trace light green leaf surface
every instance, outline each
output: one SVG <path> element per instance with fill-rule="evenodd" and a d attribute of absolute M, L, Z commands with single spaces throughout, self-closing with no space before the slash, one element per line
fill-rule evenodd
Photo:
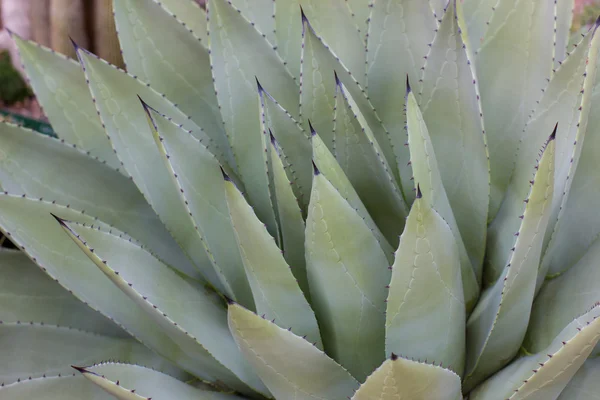
<path fill-rule="evenodd" d="M 35 322 L 79 329 L 107 336 L 125 338 L 131 337 L 113 322 L 79 300 L 47 275 L 22 252 L 18 251 L 2 250 L 0 254 L 0 299 L 0 319 L 3 323 L 28 322 Z"/>
<path fill-rule="evenodd" d="M 359 386 L 358 382 L 344 369 L 320 350 L 305 340 L 237 305 L 233 304 L 229 308 L 229 326 L 243 354 L 254 366 L 258 374 L 265 383 L 275 398 L 288 398 L 292 397 L 297 400 L 347 400 Z"/>
<path fill-rule="evenodd" d="M 407 220 L 393 266 L 387 301 L 386 322 L 386 355 L 397 354 L 413 359 L 434 361 L 459 374 L 463 373 L 465 356 L 465 326 L 466 320 L 459 254 L 453 234 L 448 225 L 426 200 L 417 196 Z"/>
<path fill-rule="evenodd" d="M 163 8 L 159 1 L 137 0 L 115 0 L 114 5 L 115 21 L 127 71 L 150 85 L 173 102 L 201 128 L 212 143 L 224 155 L 224 159 L 235 171 L 235 161 L 224 131 L 213 84 L 208 51 L 189 29 Z"/>
<path fill-rule="evenodd" d="M 24 380 L 18 383 L 0 387 L 0 396 L 6 400 L 30 400 L 34 399 L 55 400 L 80 400 L 84 398 L 87 400 L 114 400 L 114 398 L 101 389 L 84 378 L 84 377 L 72 375 L 68 376 L 58 376 Z"/>
<path fill-rule="evenodd" d="M 391 245 L 395 246 L 402 231 L 408 211 L 401 192 L 394 178 L 392 169 L 386 160 L 382 149 L 353 98 L 344 85 L 338 79 L 335 100 L 333 151 L 336 159 L 363 202 L 365 206 Z"/>
<path fill-rule="evenodd" d="M 371 1 L 355 0 L 346 0 L 346 4 L 349 8 L 355 24 L 357 27 L 363 39 L 363 41 L 366 40 L 366 36 L 368 28 L 368 23 L 367 21 L 370 15 L 371 8 L 370 7 Z"/>
<path fill-rule="evenodd" d="M 300 75 L 300 64 L 302 36 L 302 28 L 301 11 L 296 1 L 282 0 L 275 0 L 275 5 L 276 11 L 275 16 L 276 38 L 277 50 L 284 62 L 294 78 L 299 79 Z"/>
<path fill-rule="evenodd" d="M 295 334 L 302 337 L 322 348 L 318 325 L 315 316 L 297 282 L 281 251 L 239 191 L 231 181 L 225 181 L 225 187 L 227 203 L 236 235 L 236 242 L 241 254 L 247 276 L 251 286 L 257 313 L 270 320 L 274 320 L 277 325 L 285 329 L 290 329 Z"/>
<path fill-rule="evenodd" d="M 185 273 L 194 277 L 200 276 L 196 270 L 187 259 L 151 208 L 131 180 L 106 165 L 98 162 L 73 146 L 55 139 L 14 125 L 2 123 L 0 127 L 0 182 L 4 190 L 16 194 L 25 194 L 30 197 L 47 199 L 81 210 L 127 233 L 143 243 L 159 256 Z"/>
<path fill-rule="evenodd" d="M 329 355 L 350 371 L 358 380 L 364 380 L 384 359 L 385 319 L 385 287 L 389 282 L 391 274 L 388 261 L 376 238 L 358 214 L 342 197 L 324 175 L 317 173 L 314 177 L 310 204 L 306 226 L 306 245 L 307 271 L 312 303 L 318 319 L 324 345 Z"/>
<path fill-rule="evenodd" d="M 149 253 L 135 244 L 108 232 L 74 223 L 59 221 L 65 232 L 107 277 L 146 313 L 177 343 L 191 356 L 204 366 L 204 374 L 198 377 L 214 381 L 220 380 L 238 390 L 248 393 L 242 382 L 246 383 L 259 391 L 264 390 L 262 384 L 255 376 L 236 348 L 227 326 L 225 308 L 216 294 L 199 285 L 184 279 Z"/>
<path fill-rule="evenodd" d="M 111 362 L 78 369 L 84 377 L 120 400 L 168 400 L 172 399 L 189 400 L 234 400 L 240 398 L 233 395 L 204 391 L 193 387 L 168 375 L 141 366 Z"/>
<path fill-rule="evenodd" d="M 555 0 L 554 14 L 555 18 L 554 23 L 554 52 L 553 59 L 554 69 L 557 69 L 567 57 L 567 49 L 571 32 L 570 29 L 573 21 L 575 6 L 575 0 Z"/>
<path fill-rule="evenodd" d="M 194 35 L 200 39 L 204 47 L 208 47 L 207 22 L 206 10 L 200 6 L 199 3 L 193 0 L 161 0 L 160 5 L 185 25 Z"/>
<path fill-rule="evenodd" d="M 558 400 L 596 400 L 600 399 L 600 380 L 598 380 L 598 376 L 600 376 L 600 358 L 596 358 L 592 359 L 589 359 L 581 366 L 577 372 L 569 382 L 558 398 Z"/>
<path fill-rule="evenodd" d="M 461 400 L 460 377 L 451 371 L 438 366 L 413 361 L 393 355 L 391 359 L 387 360 L 372 374 L 353 396 L 351 400 L 385 400 L 393 396 L 400 399 L 404 398 L 414 400 Z"/>
<path fill-rule="evenodd" d="M 282 3 L 275 0 L 231 0 L 231 4 L 238 9 L 245 18 L 252 23 L 255 27 L 271 44 L 276 45 L 276 21 L 275 16 L 277 3 Z"/>
<path fill-rule="evenodd" d="M 463 2 L 464 14 L 466 26 L 473 52 L 478 52 L 484 41 L 484 37 L 489 25 L 490 20 L 494 12 L 494 8 L 498 4 L 499 0 L 464 0 Z"/>
<path fill-rule="evenodd" d="M 298 90 L 294 80 L 273 48 L 260 34 L 236 9 L 233 5 L 224 0 L 208 0 L 208 7 L 210 40 L 210 56 L 215 86 L 226 129 L 239 169 L 240 177 L 246 188 L 250 203 L 255 207 L 257 215 L 267 226 L 272 235 L 276 234 L 277 226 L 269 193 L 267 171 L 263 140 L 261 136 L 259 113 L 260 108 L 256 80 L 262 82 L 265 88 L 295 118 L 298 114 Z"/>
<path fill-rule="evenodd" d="M 413 93 L 410 90 L 407 94 L 407 125 L 409 140 L 408 140 L 415 183 L 419 185 L 424 197 L 435 211 L 444 219 L 449 226 L 455 238 L 458 247 L 462 276 L 465 305 L 468 311 L 472 310 L 479 294 L 478 278 L 470 261 L 463 241 L 460 234 L 443 185 L 435 154 L 428 131 Z"/>
<path fill-rule="evenodd" d="M 520 228 L 513 236 L 514 240 L 513 248 L 509 250 L 510 256 L 502 274 L 494 284 L 484 291 L 476 307 L 467 322 L 467 357 L 465 377 L 463 387 L 465 391 L 469 391 L 499 369 L 505 366 L 517 353 L 525 336 L 531 312 L 544 233 L 548 223 L 553 194 L 555 154 L 556 141 L 551 137 L 545 147 L 532 184 L 530 192 L 525 202 L 523 216 Z"/>
<path fill-rule="evenodd" d="M 557 399 L 559 395 L 586 360 L 592 349 L 600 338 L 600 305 L 595 307 L 566 326 L 546 349 L 536 354 L 520 358 L 485 382 L 471 393 L 470 400 L 495 400 L 499 399 L 518 400 L 550 400 Z M 576 399 L 569 396 L 569 400 Z"/>
<path fill-rule="evenodd" d="M 226 203 L 221 167 L 219 163 L 202 142 L 197 139 L 189 132 L 182 129 L 147 106 L 148 115 L 151 121 L 150 127 L 164 163 L 178 189 L 180 203 L 175 206 L 185 209 L 194 228 L 194 233 L 206 252 L 218 277 L 222 287 L 226 290 L 225 294 L 253 309 L 252 293 L 244 272 L 239 251 L 234 247 L 235 237 Z"/>
<path fill-rule="evenodd" d="M 140 96 L 148 105 L 168 115 L 185 129 L 192 130 L 197 137 L 207 144 L 208 140 L 202 135 L 195 124 L 152 88 L 90 54 L 80 49 L 78 53 L 89 80 L 90 89 L 103 122 L 119 157 L 138 188 L 164 223 L 175 239 L 206 279 L 214 285 L 219 287 L 219 281 L 205 252 L 201 243 L 196 238 L 194 228 L 185 210 L 181 207 L 177 207 L 180 201 L 176 186 L 164 164 L 148 124 L 148 117 L 136 94 Z"/>
<path fill-rule="evenodd" d="M 452 2 L 451 0 L 429 0 L 430 5 L 433 11 L 438 19 L 441 19 L 447 6 L 448 6 L 453 3 Z"/>
<path fill-rule="evenodd" d="M 14 34 L 12 37 L 19 51 L 21 61 L 38 100 L 53 128 L 60 138 L 72 143 L 115 168 L 122 167 L 115 154 L 98 117 L 87 86 L 81 66 L 76 62 L 61 54 L 30 41 L 25 40 Z"/>
<path fill-rule="evenodd" d="M 470 50 L 466 46 L 459 24 L 459 17 L 462 13 L 461 1 L 451 1 L 439 27 L 427 58 L 420 88 L 420 105 L 436 156 L 443 184 L 461 236 L 478 277 L 480 278 L 485 248 L 489 198 L 490 172 L 482 114 L 476 75 L 472 64 Z"/>
<path fill-rule="evenodd" d="M 496 4 L 492 1 L 485 1 L 483 7 L 491 5 L 495 7 L 490 19 L 484 38 L 475 60 L 480 88 L 490 160 L 491 174 L 490 220 L 496 215 L 512 173 L 520 139 L 524 137 L 523 129 L 551 74 L 553 49 L 554 8 L 554 1 L 524 0 L 501 0 Z M 536 151 L 543 144 L 543 140 L 537 144 Z M 543 136 L 547 136 L 550 128 L 544 131 Z M 526 173 L 530 174 L 530 169 L 526 169 Z M 518 200 L 522 201 L 524 195 Z"/>

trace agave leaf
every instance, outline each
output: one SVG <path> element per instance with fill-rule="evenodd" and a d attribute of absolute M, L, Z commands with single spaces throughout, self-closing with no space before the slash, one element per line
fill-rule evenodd
<path fill-rule="evenodd" d="M 207 253 L 226 295 L 253 308 L 253 303 L 251 290 L 243 270 L 242 260 L 239 252 L 231 244 L 236 242 L 225 199 L 225 192 L 220 164 L 203 143 L 149 107 L 145 105 L 151 124 L 151 129 L 161 156 L 174 182 L 177 186 L 180 200 L 177 206 L 186 210 L 194 227 L 194 234 Z"/>
<path fill-rule="evenodd" d="M 136 365 L 110 362 L 88 367 L 75 367 L 85 378 L 120 400 L 166 400 L 174 398 L 184 400 L 230 400 L 240 399 L 238 396 L 200 390 L 170 376 L 151 369 Z"/>
<path fill-rule="evenodd" d="M 19 51 L 21 61 L 38 100 L 51 123 L 53 128 L 61 138 L 76 145 L 89 153 L 93 157 L 97 157 L 113 168 L 117 169 L 121 166 L 103 129 L 90 95 L 81 66 L 73 60 L 63 55 L 13 34 L 12 37 Z M 120 171 L 125 174 L 124 170 Z"/>
<path fill-rule="evenodd" d="M 193 0 L 161 0 L 160 5 L 183 24 L 201 41 L 202 45 L 206 48 L 208 47 L 207 22 L 206 12 L 204 8 L 200 7 L 199 3 Z"/>
<path fill-rule="evenodd" d="M 483 111 L 490 159 L 491 175 L 490 220 L 496 215 L 512 173 L 520 139 L 524 137 L 523 129 L 540 94 L 551 74 L 553 49 L 552 41 L 554 22 L 554 1 L 509 0 L 499 0 L 495 6 L 491 0 L 484 3 L 495 7 L 475 61 L 480 86 Z M 536 152 L 543 143 L 543 139 L 537 143 Z M 543 130 L 543 136 L 547 135 L 549 129 Z M 523 200 L 527 190 L 518 200 Z M 526 174 L 530 174 L 530 168 L 526 168 Z"/>
<path fill-rule="evenodd" d="M 598 379 L 600 372 L 600 358 L 596 358 L 594 359 L 589 359 L 581 366 L 577 372 L 569 382 L 558 398 L 558 400 L 594 400 L 598 399 L 598 393 L 600 393 L 600 382 Z"/>
<path fill-rule="evenodd" d="M 114 5 L 114 15 L 124 59 L 128 72 L 151 85 L 156 90 L 163 93 L 199 126 L 203 129 L 205 134 L 224 155 L 224 159 L 235 171 L 235 161 L 224 130 L 213 85 L 208 51 L 194 35 L 190 33 L 187 27 L 162 8 L 160 1 L 136 0 L 115 0 Z"/>
<path fill-rule="evenodd" d="M 296 335 L 306 337 L 310 342 L 317 343 L 318 348 L 322 348 L 321 340 L 315 316 L 282 254 L 273 239 L 247 203 L 241 193 L 231 181 L 225 181 L 225 188 L 227 203 L 236 235 L 237 243 L 241 253 L 245 269 L 254 297 L 257 313 L 271 320 L 284 329 L 290 329 Z"/>
<path fill-rule="evenodd" d="M 436 18 L 441 19 L 448 5 L 451 4 L 451 0 L 450 1 L 446 0 L 429 0 L 430 5 L 436 17 Z"/>
<path fill-rule="evenodd" d="M 389 244 L 369 214 L 366 208 L 347 177 L 343 170 L 316 131 L 312 130 L 313 161 L 318 169 L 329 181 L 339 193 L 359 215 L 367 225 L 379 243 L 387 258 L 390 265 L 395 257 L 393 256 L 394 250 Z"/>
<path fill-rule="evenodd" d="M 209 32 L 214 32 L 210 41 L 210 55 L 215 86 L 228 137 L 234 152 L 242 181 L 247 189 L 247 194 L 259 217 L 267 226 L 272 235 L 276 236 L 277 226 L 269 192 L 265 154 L 257 110 L 260 109 L 256 86 L 256 79 L 266 84 L 266 88 L 292 116 L 297 117 L 298 99 L 298 90 L 294 80 L 271 45 L 237 10 L 233 5 L 224 0 L 208 0 Z"/>
<path fill-rule="evenodd" d="M 111 321 L 76 298 L 47 275 L 22 252 L 2 250 L 0 254 L 0 299 L 2 299 L 2 307 L 0 311 L 0 320 L 4 323 L 14 323 L 20 321 L 24 323 L 32 321 L 84 330 L 106 336 L 125 338 L 130 337 L 127 333 Z"/>
<path fill-rule="evenodd" d="M 388 261 L 374 235 L 358 214 L 344 199 L 328 180 L 317 169 L 313 182 L 311 198 L 306 227 L 306 244 L 307 272 L 312 301 L 321 330 L 321 335 L 326 350 L 333 358 L 346 368 L 360 381 L 365 378 L 384 360 L 385 315 L 385 287 L 389 282 L 391 274 Z"/>
<path fill-rule="evenodd" d="M 465 354 L 465 325 L 466 321 L 459 254 L 453 234 L 448 225 L 434 209 L 418 194 L 407 220 L 406 226 L 401 238 L 393 266 L 387 301 L 386 322 L 386 355 L 399 354 L 412 359 L 430 360 L 443 365 L 459 374 L 463 373 Z"/>
<path fill-rule="evenodd" d="M 89 364 L 109 359 L 119 360 L 125 362 L 141 363 L 179 376 L 184 379 L 189 376 L 142 345 L 132 338 L 120 338 L 103 336 L 93 333 L 72 328 L 34 322 L 18 323 L 14 322 L 10 323 L 3 322 L 0 326 L 0 349 L 3 361 L 0 367 L 0 383 L 8 384 L 21 379 L 42 377 L 44 374 L 49 376 L 69 373 L 73 363 Z"/>
<path fill-rule="evenodd" d="M 573 20 L 575 5 L 575 0 L 556 0 L 554 7 L 554 55 L 553 53 L 554 70 L 558 69 L 567 56 L 567 49 L 570 37 L 570 30 Z"/>
<path fill-rule="evenodd" d="M 150 106 L 168 114 L 173 120 L 184 128 L 193 131 L 195 135 L 205 143 L 210 143 L 197 126 L 157 92 L 139 81 L 88 53 L 80 49 L 79 56 L 84 67 L 95 102 L 108 134 L 117 153 L 138 188 L 185 252 L 209 282 L 218 287 L 220 282 L 201 244 L 197 238 L 194 228 L 184 208 L 176 206 L 181 202 L 176 187 L 169 172 L 165 167 L 158 149 L 148 126 L 148 117 L 138 98 L 133 94 L 137 93 Z"/>
<path fill-rule="evenodd" d="M 525 335 L 532 307 L 538 268 L 542 248 L 543 234 L 548 223 L 553 194 L 555 151 L 555 141 L 552 135 L 543 152 L 528 196 L 526 200 L 520 229 L 512 236 L 516 239 L 511 250 L 508 262 L 495 284 L 484 291 L 479 302 L 467 322 L 467 357 L 466 370 L 463 388 L 468 391 L 508 363 L 517 353 Z"/>
<path fill-rule="evenodd" d="M 77 148 L 55 139 L 17 126 L 1 123 L 0 128 L 0 181 L 4 190 L 14 193 L 51 200 L 83 210 L 109 224 L 117 227 L 138 239 L 167 262 L 178 267 L 183 272 L 194 277 L 200 276 L 196 269 L 187 259 L 144 198 L 130 180 L 113 169 L 96 161 Z"/>
<path fill-rule="evenodd" d="M 366 36 L 368 32 L 368 23 L 367 21 L 370 15 L 370 9 L 371 2 L 367 1 L 359 0 L 347 0 L 346 4 L 349 9 L 355 23 L 364 41 L 366 40 Z"/>
<path fill-rule="evenodd" d="M 281 328 L 267 320 L 260 317 L 236 304 L 231 304 L 229 308 L 229 326 L 243 354 L 254 366 L 258 374 L 265 383 L 275 398 L 288 398 L 292 397 L 297 400 L 317 400 L 321 399 L 336 400 L 345 400 L 350 397 L 360 384 L 343 368 L 316 347 L 286 329 Z"/>
<path fill-rule="evenodd" d="M 312 150 L 310 141 L 304 130 L 292 116 L 271 96 L 258 84 L 260 98 L 261 116 L 261 126 L 265 131 L 268 129 L 278 142 L 285 157 L 282 159 L 288 178 L 291 182 L 295 194 L 304 212 L 307 208 L 310 197 L 310 189 L 312 182 L 312 172 L 311 162 Z"/>
<path fill-rule="evenodd" d="M 130 298 L 188 353 L 200 362 L 207 364 L 201 378 L 211 380 L 220 380 L 235 389 L 246 393 L 250 392 L 242 383 L 265 393 L 263 386 L 237 350 L 227 326 L 225 309 L 215 294 L 203 287 L 186 280 L 142 248 L 109 232 L 75 223 L 59 220 L 60 225 L 67 234 L 77 245 L 110 280 Z M 219 362 L 214 364 L 212 356 Z"/>
<path fill-rule="evenodd" d="M 385 159 L 384 154 L 354 99 L 343 84 L 338 79 L 335 99 L 334 132 L 334 155 L 351 183 L 356 190 L 373 219 L 380 228 L 390 244 L 396 245 L 408 213 L 406 204 L 393 176 L 392 169 Z"/>
<path fill-rule="evenodd" d="M 246 0 L 230 0 L 231 4 L 238 9 L 241 13 L 271 44 L 277 44 L 276 33 L 276 0 L 254 0 L 250 1 Z M 297 7 L 297 3 L 293 5 Z"/>
<path fill-rule="evenodd" d="M 489 195 L 490 173 L 485 134 L 476 76 L 470 60 L 470 51 L 462 37 L 463 34 L 459 25 L 459 16 L 462 12 L 461 2 L 453 0 L 445 13 L 428 54 L 421 86 L 420 102 L 424 120 L 427 126 L 434 149 L 438 149 L 436 156 L 443 184 L 460 233 L 478 278 L 480 278 L 485 248 Z M 457 154 L 469 156 L 456 157 Z"/>
<path fill-rule="evenodd" d="M 283 162 L 287 158 L 272 135 L 269 154 L 271 162 L 271 169 L 273 177 L 273 188 L 275 195 L 278 213 L 278 223 L 280 227 L 282 249 L 284 257 L 305 296 L 309 299 L 309 291 L 306 270 L 306 265 L 304 248 L 305 236 L 305 225 L 302 213 L 297 200 L 292 189 L 293 185 L 289 181 L 285 171 Z"/>
<path fill-rule="evenodd" d="M 585 314 L 574 320 L 561 331 L 550 345 L 539 353 L 518 359 L 474 390 L 470 396 L 470 400 L 495 400 L 499 398 L 513 400 L 539 400 L 556 399 L 572 378 L 583 364 L 600 337 L 600 306 L 597 305 Z"/>
<path fill-rule="evenodd" d="M 458 247 L 461 267 L 465 305 L 468 311 L 472 310 L 479 294 L 479 287 L 476 272 L 470 261 L 464 244 L 460 234 L 441 179 L 441 175 L 437 164 L 436 157 L 423 116 L 418 106 L 414 95 L 408 86 L 407 99 L 407 124 L 411 162 L 414 174 L 414 179 L 419 185 L 425 199 L 430 202 L 431 206 L 448 224 L 455 238 Z"/>
<path fill-rule="evenodd" d="M 302 29 L 301 10 L 296 1 L 282 0 L 275 0 L 275 6 L 276 10 L 275 15 L 276 39 L 277 51 L 283 59 L 284 63 L 297 80 L 300 76 L 300 64 L 302 36 Z"/>
<path fill-rule="evenodd" d="M 29 400 L 34 399 L 55 400 L 80 400 L 84 398 L 87 400 L 114 400 L 114 398 L 98 387 L 87 380 L 83 377 L 72 375 L 66 376 L 57 376 L 23 380 L 6 386 L 0 386 L 0 396 L 6 400 Z"/>
<path fill-rule="evenodd" d="M 351 400 L 382 400 L 388 398 L 391 393 L 399 398 L 409 398 L 413 400 L 461 400 L 460 377 L 451 371 L 437 366 L 404 359 L 392 354 L 391 359 L 387 360 L 369 376 L 366 381 L 353 396 Z"/>
<path fill-rule="evenodd" d="M 529 353 L 536 353 L 542 350 L 550 344 L 555 336 L 575 317 L 582 314 L 600 299 L 600 269 L 598 265 L 600 258 L 600 241 L 597 240 L 577 264 L 561 275 L 545 283 L 534 303 L 528 330 L 523 346 Z"/>
<path fill-rule="evenodd" d="M 478 52 L 484 41 L 485 34 L 489 26 L 490 20 L 494 12 L 495 6 L 498 4 L 500 0 L 463 0 L 464 16 L 466 24 L 466 29 L 469 36 L 472 49 L 475 53 Z"/>

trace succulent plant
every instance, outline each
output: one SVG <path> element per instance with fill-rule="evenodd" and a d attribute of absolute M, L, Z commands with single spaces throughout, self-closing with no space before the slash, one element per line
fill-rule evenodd
<path fill-rule="evenodd" d="M 406 399 L 450 400 L 595 399 L 600 389 L 600 267 L 600 215 L 597 210 L 600 187 L 600 83 L 596 75 L 600 38 L 595 27 L 574 39 L 569 37 L 572 0 L 254 0 L 208 0 L 206 11 L 190 0 L 114 0 L 114 14 L 127 73 L 76 46 L 79 63 L 13 34 L 31 84 L 60 139 L 50 138 L 11 124 L 0 125 L 0 229 L 20 250 L 0 250 L 0 399 L 278 399 L 361 400 Z"/>

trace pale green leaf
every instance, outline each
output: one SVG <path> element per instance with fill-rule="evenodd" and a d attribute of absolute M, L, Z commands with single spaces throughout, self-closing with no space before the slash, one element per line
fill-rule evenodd
<path fill-rule="evenodd" d="M 462 276 L 464 299 L 467 311 L 471 311 L 479 295 L 479 287 L 476 273 L 472 265 L 462 239 L 442 181 L 435 154 L 430 137 L 421 112 L 417 104 L 415 96 L 410 89 L 407 95 L 407 126 L 409 139 L 408 141 L 415 184 L 419 185 L 425 199 L 449 226 L 455 238 L 458 247 Z"/>
<path fill-rule="evenodd" d="M 300 74 L 300 65 L 302 34 L 302 28 L 301 11 L 297 1 L 281 0 L 275 0 L 275 5 L 276 11 L 275 15 L 276 37 L 276 43 L 278 52 L 283 59 L 285 64 L 295 78 L 299 80 Z"/>
<path fill-rule="evenodd" d="M 358 214 L 363 220 L 376 238 L 387 257 L 390 265 L 395 257 L 393 256 L 394 250 L 387 241 L 375 223 L 341 167 L 336 160 L 316 131 L 312 130 L 313 161 L 321 173 L 325 176 L 338 192 Z"/>
<path fill-rule="evenodd" d="M 386 355 L 397 354 L 413 359 L 434 361 L 459 374 L 463 373 L 465 356 L 465 325 L 466 321 L 459 254 L 453 234 L 448 225 L 426 200 L 418 194 L 409 214 L 392 269 L 392 273 L 387 301 L 386 322 Z"/>
<path fill-rule="evenodd" d="M 201 128 L 214 145 L 224 155 L 224 159 L 235 171 L 235 162 L 223 126 L 213 84 L 208 51 L 186 26 L 162 8 L 160 1 L 136 0 L 115 0 L 113 9 L 124 60 L 127 66 L 127 71 L 150 85 L 173 102 Z"/>
<path fill-rule="evenodd" d="M 279 326 L 285 329 L 290 329 L 295 334 L 304 338 L 322 348 L 318 325 L 313 311 L 308 303 L 282 253 L 273 239 L 247 203 L 241 193 L 232 182 L 225 180 L 225 187 L 227 203 L 236 235 L 237 243 L 241 253 L 246 273 L 251 286 L 257 313 L 274 322 Z"/>
<path fill-rule="evenodd" d="M 154 370 L 137 365 L 124 364 L 110 362 L 83 368 L 75 367 L 84 377 L 120 400 L 168 400 L 176 398 L 182 400 L 230 400 L 241 399 L 236 396 L 214 392 L 210 392 L 198 389 L 172 377 Z"/>
<path fill-rule="evenodd" d="M 463 0 L 464 15 L 466 24 L 467 31 L 469 36 L 473 51 L 477 52 L 483 43 L 485 34 L 489 26 L 490 20 L 494 12 L 494 8 L 498 4 L 500 0 Z"/>
<path fill-rule="evenodd" d="M 474 62 L 477 68 L 490 159 L 491 175 L 490 220 L 496 215 L 510 179 L 519 146 L 520 139 L 524 137 L 523 129 L 551 74 L 552 66 L 553 44 L 552 40 L 554 24 L 554 2 L 534 0 L 500 0 L 495 4 L 491 1 L 485 1 L 483 7 L 491 5 L 495 7 L 490 19 L 484 39 Z M 543 139 L 536 145 L 536 152 L 543 143 Z M 543 136 L 547 136 L 551 129 L 544 130 Z M 526 189 L 519 200 L 523 199 L 526 193 Z M 530 174 L 530 169 L 526 168 L 525 173 Z"/>
<path fill-rule="evenodd" d="M 495 400 L 499 399 L 518 400 L 552 400 L 557 399 L 559 395 L 586 360 L 591 351 L 600 338 L 600 305 L 595 307 L 569 324 L 560 332 L 549 346 L 539 353 L 518 359 L 471 392 L 469 400 Z M 576 399 L 569 396 L 569 400 Z"/>
<path fill-rule="evenodd" d="M 570 37 L 571 31 L 570 31 L 574 15 L 575 4 L 575 0 L 555 0 L 554 13 L 555 18 L 554 23 L 554 53 L 553 55 L 554 69 L 557 69 L 567 57 L 567 49 Z"/>
<path fill-rule="evenodd" d="M 502 274 L 495 283 L 483 292 L 479 302 L 467 321 L 467 356 L 464 389 L 469 391 L 509 362 L 517 353 L 525 336 L 531 312 L 544 234 L 549 219 L 554 187 L 555 141 L 552 135 L 545 147 L 539 164 L 536 168 L 534 180 L 529 194 L 525 200 L 523 216 L 520 228 L 512 237 L 514 241 L 513 248 L 508 250 L 509 257 Z"/>
<path fill-rule="evenodd" d="M 371 5 L 371 1 L 359 0 L 345 0 L 346 4 L 349 8 L 355 24 L 357 27 L 364 41 L 368 32 L 368 19 L 370 15 Z"/>
<path fill-rule="evenodd" d="M 257 390 L 264 392 L 264 388 L 240 354 L 227 327 L 226 310 L 216 294 L 199 285 L 184 279 L 146 251 L 135 244 L 103 230 L 60 220 L 60 224 L 66 233 L 77 245 L 110 280 L 130 298 L 191 356 L 206 365 L 202 378 L 214 381 L 219 379 L 234 389 L 249 393 L 243 382 Z"/>
<path fill-rule="evenodd" d="M 354 392 L 358 388 L 359 384 L 349 373 L 315 346 L 285 329 L 281 328 L 267 320 L 260 317 L 238 305 L 234 304 L 229 306 L 229 326 L 242 352 L 254 366 L 258 374 L 276 398 L 281 399 L 293 398 L 297 400 L 347 400 Z"/>
<path fill-rule="evenodd" d="M 148 247 L 160 257 L 183 272 L 194 277 L 200 276 L 196 268 L 190 263 L 131 180 L 109 167 L 89 157 L 82 151 L 62 141 L 13 125 L 2 123 L 0 127 L 0 182 L 4 190 L 16 194 L 25 194 L 31 197 L 52 200 L 85 212 L 131 235 Z"/>
<path fill-rule="evenodd" d="M 81 66 L 75 61 L 42 46 L 13 35 L 13 39 L 19 50 L 20 58 L 36 96 L 47 117 L 60 138 L 72 143 L 115 168 L 122 167 L 115 154 L 98 117 L 87 86 Z"/>
<path fill-rule="evenodd" d="M 596 400 L 600 399 L 600 380 L 598 380 L 598 376 L 600 376 L 600 358 L 596 358 L 592 359 L 589 359 L 581 366 L 577 372 L 569 382 L 558 398 L 558 400 Z"/>
<path fill-rule="evenodd" d="M 185 209 L 194 227 L 194 233 L 198 241 L 202 243 L 222 286 L 226 290 L 225 294 L 253 310 L 252 294 L 243 269 L 242 260 L 239 253 L 234 247 L 235 237 L 225 200 L 225 192 L 220 164 L 205 146 L 189 132 L 182 129 L 149 107 L 145 106 L 151 122 L 150 126 L 162 159 L 178 189 L 180 203 L 172 206 Z"/>
<path fill-rule="evenodd" d="M 334 121 L 333 150 L 336 159 L 363 202 L 373 219 L 392 246 L 397 245 L 399 236 L 404 226 L 405 219 L 408 213 L 407 206 L 394 178 L 392 169 L 384 157 L 384 153 L 356 103 L 344 84 L 337 80 Z"/>
<path fill-rule="evenodd" d="M 193 0 L 161 0 L 160 5 L 186 26 L 194 35 L 200 39 L 204 47 L 208 47 L 207 22 L 207 18 L 205 9 L 201 7 L 197 1 Z"/>
<path fill-rule="evenodd" d="M 389 282 L 391 273 L 387 259 L 374 235 L 359 215 L 342 197 L 324 175 L 316 172 L 313 182 L 311 198 L 306 226 L 306 244 L 307 272 L 312 302 L 318 319 L 324 346 L 328 354 L 351 372 L 353 376 L 360 380 L 366 378 L 384 359 L 385 317 L 385 287 Z"/>
<path fill-rule="evenodd" d="M 4 323 L 23 322 L 38 322 L 46 324 L 69 327 L 88 331 L 107 336 L 126 338 L 130 336 L 107 318 L 80 301 L 46 274 L 22 252 L 16 251 L 2 250 L 0 254 L 0 299 L 0 320 Z"/>
<path fill-rule="evenodd" d="M 441 19 L 447 7 L 448 6 L 452 4 L 452 0 L 429 0 L 431 8 L 438 19 Z"/>
<path fill-rule="evenodd" d="M 391 395 L 398 398 L 416 400 L 462 400 L 460 381 L 460 377 L 451 371 L 438 366 L 418 362 L 398 357 L 394 354 L 391 359 L 387 360 L 376 370 L 370 375 L 366 381 L 353 396 L 351 400 L 386 400 Z"/>
<path fill-rule="evenodd" d="M 276 235 L 277 227 L 271 199 L 269 193 L 267 171 L 259 114 L 260 107 L 256 79 L 263 83 L 265 87 L 293 117 L 298 117 L 298 89 L 293 78 L 272 46 L 237 10 L 233 5 L 224 0 L 208 0 L 208 6 L 210 41 L 210 55 L 215 87 L 225 126 L 239 169 L 240 177 L 246 188 L 247 194 L 259 217 L 267 226 L 272 235 Z"/>
<path fill-rule="evenodd" d="M 245 18 L 252 23 L 255 27 L 271 44 L 275 45 L 277 41 L 276 36 L 276 16 L 276 0 L 230 0 L 231 4 L 238 9 Z M 294 4 L 297 8 L 298 4 Z M 291 3 L 296 3 L 293 0 Z"/>
<path fill-rule="evenodd" d="M 68 376 L 59 376 L 39 378 L 29 380 L 25 380 L 5 386 L 0 386 L 0 395 L 5 400 L 30 400 L 34 399 L 55 400 L 80 400 L 83 398 L 87 400 L 114 400 L 114 398 L 101 389 L 84 378 L 84 377 L 72 375 Z"/>
<path fill-rule="evenodd" d="M 462 13 L 460 1 L 451 1 L 432 44 L 431 50 L 427 58 L 421 86 L 420 102 L 424 120 L 428 129 L 436 156 L 442 180 L 461 236 L 463 240 L 478 279 L 480 278 L 485 248 L 489 195 L 490 173 L 485 134 L 476 76 L 470 60 L 471 56 L 462 37 L 459 18 Z M 456 157 L 459 153 L 469 157 Z"/>

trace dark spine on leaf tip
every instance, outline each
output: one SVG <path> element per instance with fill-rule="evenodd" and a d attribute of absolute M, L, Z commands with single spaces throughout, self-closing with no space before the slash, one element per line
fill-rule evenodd
<path fill-rule="evenodd" d="M 312 163 L 313 167 L 313 171 L 315 176 L 320 174 L 320 172 L 313 159 Z"/>
<path fill-rule="evenodd" d="M 410 84 L 409 76 L 407 73 L 406 80 L 406 96 L 408 96 L 409 92 L 410 94 L 412 90 Z"/>
<path fill-rule="evenodd" d="M 310 120 L 308 120 L 309 127 L 311 135 L 311 136 L 315 136 L 316 134 L 316 132 Z"/>
<path fill-rule="evenodd" d="M 417 184 L 417 192 L 416 197 L 417 199 L 421 199 L 422 197 L 422 193 L 420 188 L 420 184 Z"/>
<path fill-rule="evenodd" d="M 227 174 L 221 166 L 220 169 L 222 173 L 224 180 L 229 181 L 231 181 L 230 177 Z"/>
<path fill-rule="evenodd" d="M 549 141 L 551 141 L 555 139 L 556 138 L 556 134 L 558 126 L 558 121 L 555 125 L 555 126 L 552 133 L 551 134 L 549 138 Z"/>

